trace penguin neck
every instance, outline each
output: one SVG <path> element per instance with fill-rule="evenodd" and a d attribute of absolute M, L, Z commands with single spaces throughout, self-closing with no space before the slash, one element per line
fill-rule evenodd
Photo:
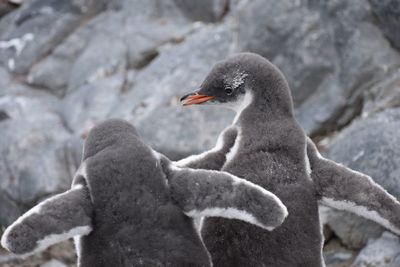
<path fill-rule="evenodd" d="M 234 119 L 233 123 L 241 128 L 244 127 L 249 128 L 260 127 L 264 128 L 271 124 L 272 122 L 285 120 L 286 121 L 295 121 L 291 101 L 287 103 L 275 103 L 271 105 L 268 101 L 265 101 L 265 98 L 260 98 L 254 97 L 253 92 L 247 92 L 244 97 L 240 104 L 236 109 L 236 115 Z"/>
<path fill-rule="evenodd" d="M 239 105 L 234 108 L 235 112 L 236 110 L 236 115 L 233 121 L 233 124 L 237 124 L 238 121 L 242 113 L 252 105 L 254 101 L 253 93 L 249 92 L 247 92 L 244 96 L 242 100 Z"/>

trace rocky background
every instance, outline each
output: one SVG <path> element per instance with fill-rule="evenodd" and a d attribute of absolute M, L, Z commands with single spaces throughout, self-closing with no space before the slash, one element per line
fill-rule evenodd
<path fill-rule="evenodd" d="M 220 131 L 231 122 L 233 115 L 230 111 L 211 107 L 182 108 L 176 98 L 196 88 L 215 62 L 237 52 L 252 51 L 267 57 L 285 73 L 291 87 L 298 119 L 308 133 L 318 144 L 327 157 L 370 175 L 391 193 L 400 199 L 400 0 L 279 0 L 111 0 L 0 0 L 0 226 L 5 227 L 38 201 L 68 188 L 73 174 L 79 163 L 82 143 L 90 128 L 98 121 L 112 117 L 124 118 L 136 125 L 147 142 L 173 159 L 200 152 L 213 146 Z M 324 253 L 328 267 L 351 266 L 400 266 L 400 238 L 371 222 L 347 213 L 321 208 L 321 216 L 325 225 L 326 245 Z M 17 259 L 1 250 L 0 266 L 74 266 L 75 258 L 73 247 L 67 242 L 25 260 Z"/>

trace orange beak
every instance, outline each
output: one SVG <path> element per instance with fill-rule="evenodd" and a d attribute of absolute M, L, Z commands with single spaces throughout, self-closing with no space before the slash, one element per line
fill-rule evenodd
<path fill-rule="evenodd" d="M 210 96 L 198 94 L 195 94 L 191 95 L 187 95 L 181 98 L 180 100 L 183 104 L 181 105 L 185 106 L 202 103 L 207 101 L 213 98 L 214 98 L 214 96 Z"/>

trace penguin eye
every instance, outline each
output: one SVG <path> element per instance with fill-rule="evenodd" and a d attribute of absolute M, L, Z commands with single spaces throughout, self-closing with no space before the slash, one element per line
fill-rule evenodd
<path fill-rule="evenodd" d="M 228 87 L 229 88 L 225 88 L 225 92 L 227 95 L 231 95 L 233 91 L 232 89 Z"/>

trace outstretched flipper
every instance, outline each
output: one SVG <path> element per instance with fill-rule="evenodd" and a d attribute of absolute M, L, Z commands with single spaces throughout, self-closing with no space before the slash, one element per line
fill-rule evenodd
<path fill-rule="evenodd" d="M 312 172 L 311 177 L 313 180 L 320 198 L 321 203 L 336 209 L 345 210 L 374 221 L 378 223 L 397 234 L 400 234 L 400 203 L 382 187 L 373 181 L 371 177 L 324 158 L 320 155 L 312 140 L 308 139 L 307 144 L 307 152 L 309 159 Z"/>
<path fill-rule="evenodd" d="M 65 240 L 78 235 L 86 235 L 92 230 L 91 225 L 91 219 L 92 207 L 88 190 L 84 184 L 76 184 L 70 190 L 54 196 L 38 204 L 28 211 L 7 228 L 2 237 L 1 241 L 1 245 L 12 253 L 23 255 L 30 255 L 45 249 L 51 245 Z"/>
<path fill-rule="evenodd" d="M 165 158 L 162 162 L 164 171 L 166 174 L 172 197 L 181 208 L 185 214 L 193 218 L 206 217 L 221 217 L 241 220 L 258 226 L 271 231 L 282 223 L 288 214 L 286 207 L 283 204 L 275 195 L 259 186 L 248 181 L 237 177 L 226 172 L 207 170 L 197 170 L 175 167 L 173 164 L 167 163 Z"/>
<path fill-rule="evenodd" d="M 187 167 L 197 169 L 220 170 L 224 164 L 226 160 L 226 156 L 230 150 L 234 145 L 237 137 L 238 131 L 235 127 L 229 127 L 222 132 L 218 138 L 216 146 L 210 150 L 197 155 L 193 155 L 176 162 L 175 161 L 175 165 L 179 167 Z"/>

